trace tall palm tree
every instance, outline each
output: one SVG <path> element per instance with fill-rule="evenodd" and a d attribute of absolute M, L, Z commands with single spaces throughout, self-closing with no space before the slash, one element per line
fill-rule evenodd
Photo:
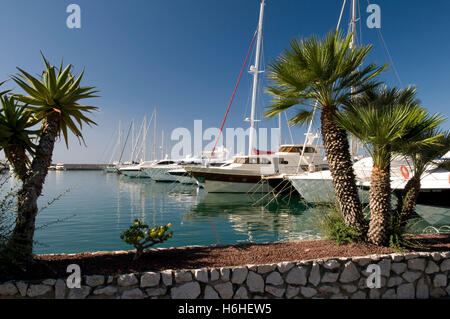
<path fill-rule="evenodd" d="M 291 124 L 303 124 L 312 118 L 314 105 L 321 111 L 321 130 L 326 154 L 339 206 L 346 224 L 364 237 L 367 229 L 367 223 L 364 218 L 360 201 L 358 196 L 349 148 L 347 132 L 335 124 L 335 116 L 343 106 L 343 102 L 354 96 L 380 84 L 373 79 L 388 66 L 377 67 L 374 63 L 363 67 L 364 60 L 373 46 L 365 46 L 350 48 L 351 34 L 345 38 L 338 32 L 330 32 L 324 39 L 320 40 L 314 36 L 300 41 L 296 40 L 291 41 L 289 48 L 269 66 L 270 70 L 269 77 L 274 84 L 267 90 L 276 98 L 264 116 L 272 117 L 297 105 L 301 106 L 294 117 L 290 120 Z"/>
<path fill-rule="evenodd" d="M 439 137 L 435 136 L 423 138 L 424 134 L 436 128 L 444 120 L 438 115 L 429 115 L 427 111 L 414 103 L 415 89 L 411 88 L 404 90 L 390 89 L 384 87 L 378 90 L 370 90 L 350 100 L 348 109 L 336 115 L 338 124 L 344 129 L 348 131 L 365 143 L 366 148 L 373 160 L 373 167 L 371 176 L 369 201 L 370 211 L 370 221 L 368 235 L 369 242 L 378 245 L 386 245 L 390 234 L 391 199 L 390 166 L 394 149 L 403 143 L 410 143 L 419 148 L 436 144 Z"/>
<path fill-rule="evenodd" d="M 424 176 L 430 167 L 439 167 L 440 163 L 434 161 L 439 158 L 440 158 L 450 151 L 450 132 L 442 132 L 438 130 L 431 130 L 423 133 L 422 136 L 418 136 L 418 138 L 423 140 L 432 138 L 439 135 L 440 137 L 435 145 L 429 145 L 425 147 L 421 147 L 414 143 L 403 143 L 396 148 L 395 151 L 410 159 L 413 172 L 412 176 L 407 183 L 403 191 L 399 195 L 398 205 L 397 206 L 398 226 L 405 227 L 408 220 L 415 210 L 421 187 L 421 180 Z"/>
<path fill-rule="evenodd" d="M 90 125 L 97 125 L 83 113 L 89 113 L 97 109 L 97 107 L 81 105 L 79 101 L 84 99 L 96 97 L 94 87 L 81 87 L 80 84 L 83 77 L 84 71 L 78 76 L 72 74 L 73 68 L 71 64 L 63 68 L 63 62 L 59 69 L 49 63 L 42 54 L 45 68 L 41 78 L 36 78 L 18 67 L 20 73 L 12 78 L 27 94 L 14 94 L 16 100 L 25 104 L 24 108 L 33 114 L 34 118 L 41 123 L 41 130 L 38 143 L 27 176 L 22 179 L 23 184 L 18 196 L 18 217 L 12 234 L 8 244 L 9 248 L 22 247 L 18 259 L 27 260 L 32 260 L 33 239 L 35 228 L 35 220 L 38 212 L 37 201 L 42 192 L 43 185 L 51 163 L 56 139 L 60 136 L 61 131 L 68 148 L 68 133 L 70 132 L 83 141 L 82 129 L 83 123 Z"/>

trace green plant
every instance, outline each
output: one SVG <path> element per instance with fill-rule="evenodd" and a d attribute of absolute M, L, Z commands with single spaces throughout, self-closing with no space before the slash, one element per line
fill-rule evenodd
<path fill-rule="evenodd" d="M 389 227 L 391 211 L 391 183 L 390 168 L 394 150 L 398 144 L 412 144 L 419 149 L 438 144 L 438 140 L 442 135 L 424 134 L 432 131 L 445 120 L 438 114 L 430 115 L 427 110 L 419 106 L 415 98 L 416 90 L 410 86 L 406 90 L 391 89 L 384 87 L 378 89 L 369 90 L 348 101 L 348 106 L 346 110 L 337 114 L 336 118 L 338 125 L 360 139 L 373 160 L 373 167 L 370 182 L 370 221 L 368 235 L 369 242 L 376 245 L 387 245 L 389 237 Z"/>
<path fill-rule="evenodd" d="M 410 218 L 406 224 L 402 220 L 400 215 L 395 212 L 391 216 L 391 229 L 389 239 L 389 247 L 395 249 L 400 252 L 410 248 L 419 249 L 423 248 L 423 245 L 419 243 L 415 240 L 410 236 L 418 233 L 413 231 L 414 225 L 422 223 L 423 219 L 419 217 L 415 218 Z"/>
<path fill-rule="evenodd" d="M 135 260 L 141 257 L 145 249 L 147 249 L 150 247 L 164 242 L 173 236 L 173 231 L 167 232 L 172 225 L 170 223 L 165 226 L 156 226 L 152 228 L 145 224 L 140 220 L 136 219 L 133 225 L 130 226 L 128 230 L 122 232 L 120 237 L 126 244 L 133 245 L 136 249 L 136 253 L 134 259 Z"/>
<path fill-rule="evenodd" d="M 361 235 L 360 233 L 347 226 L 341 213 L 338 208 L 338 204 L 332 204 L 325 206 L 320 206 L 312 208 L 314 216 L 312 222 L 315 228 L 317 228 L 320 234 L 325 238 L 334 242 L 339 245 L 360 241 Z"/>
<path fill-rule="evenodd" d="M 26 153 L 33 155 L 35 154 L 36 145 L 32 142 L 39 136 L 40 131 L 38 130 L 32 129 L 39 121 L 35 119 L 32 113 L 19 105 L 17 101 L 11 96 L 4 94 L 0 99 L 1 106 L 0 113 L 0 150 L 4 150 L 6 156 L 12 164 L 16 175 L 22 180 L 27 179 L 28 167 L 30 160 Z"/>

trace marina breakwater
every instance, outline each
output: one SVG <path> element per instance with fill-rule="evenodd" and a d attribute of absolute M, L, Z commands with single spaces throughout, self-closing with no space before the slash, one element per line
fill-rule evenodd
<path fill-rule="evenodd" d="M 450 298 L 450 252 L 431 252 L 381 255 L 347 258 L 335 258 L 261 265 L 248 265 L 239 267 L 207 268 L 191 270 L 168 270 L 156 272 L 135 273 L 112 276 L 104 275 L 83 276 L 80 288 L 67 289 L 66 279 L 49 279 L 33 281 L 12 281 L 0 284 L 0 299 L 44 298 L 49 299 L 201 299 L 268 299 L 281 298 L 290 299 L 315 298 L 338 299 L 415 299 Z M 371 277 L 373 273 L 369 269 L 379 269 L 379 281 L 376 287 L 371 287 Z"/>
<path fill-rule="evenodd" d="M 63 164 L 65 170 L 70 171 L 77 170 L 92 171 L 96 171 L 103 170 L 111 165 L 105 164 Z"/>

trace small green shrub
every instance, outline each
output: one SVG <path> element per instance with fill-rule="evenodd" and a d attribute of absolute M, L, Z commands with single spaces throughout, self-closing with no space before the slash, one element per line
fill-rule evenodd
<path fill-rule="evenodd" d="M 315 217 L 313 222 L 315 226 L 318 230 L 321 235 L 327 239 L 333 241 L 338 245 L 341 245 L 353 242 L 359 241 L 362 235 L 346 225 L 343 218 L 341 213 L 338 208 L 334 204 L 329 206 L 323 207 L 320 209 L 316 207 L 314 213 Z"/>
<path fill-rule="evenodd" d="M 126 243 L 135 247 L 136 251 L 134 261 L 141 257 L 145 249 L 150 247 L 164 242 L 173 236 L 173 231 L 168 232 L 169 228 L 173 225 L 169 224 L 165 226 L 156 226 L 153 228 L 151 228 L 142 221 L 136 219 L 133 226 L 132 224 L 127 231 L 122 232 L 120 238 Z"/>
<path fill-rule="evenodd" d="M 416 243 L 413 239 L 407 238 L 411 235 L 415 234 L 414 227 L 416 224 L 420 224 L 423 220 L 419 217 L 420 218 L 410 218 L 410 220 L 406 222 L 403 221 L 401 215 L 394 211 L 391 216 L 390 232 L 389 241 L 389 247 L 395 249 L 400 252 L 404 251 L 410 248 L 423 248 L 421 244 Z"/>

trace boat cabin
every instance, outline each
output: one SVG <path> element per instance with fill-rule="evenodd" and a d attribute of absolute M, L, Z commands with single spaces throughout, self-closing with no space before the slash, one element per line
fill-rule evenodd
<path fill-rule="evenodd" d="M 271 157 L 267 156 L 241 156 L 235 157 L 233 163 L 236 164 L 271 164 Z"/>
<path fill-rule="evenodd" d="M 317 153 L 317 148 L 314 146 L 292 145 L 282 145 L 278 151 L 277 153 L 297 153 L 301 154 L 303 151 L 303 147 L 305 150 L 304 152 L 305 154 L 310 153 Z"/>

